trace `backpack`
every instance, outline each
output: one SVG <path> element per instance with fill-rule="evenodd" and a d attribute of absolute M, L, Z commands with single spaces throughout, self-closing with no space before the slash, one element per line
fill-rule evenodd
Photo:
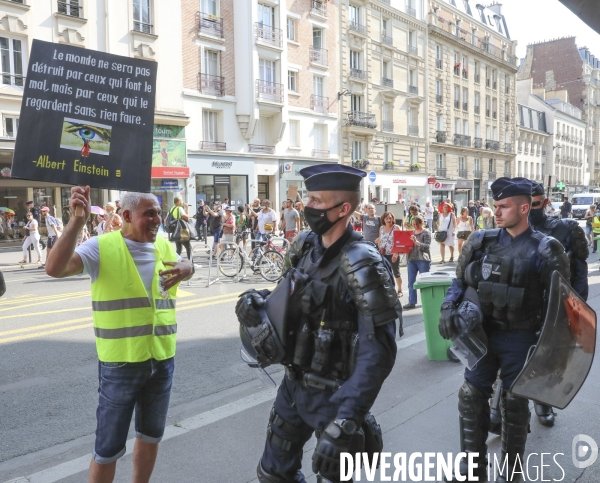
<path fill-rule="evenodd" d="M 179 207 L 178 206 L 174 206 L 169 212 L 165 225 L 166 225 L 166 229 L 167 233 L 171 234 L 175 231 L 179 217 L 176 218 L 173 213 L 175 208 L 179 209 Z"/>
<path fill-rule="evenodd" d="M 62 233 L 63 231 L 64 226 L 61 220 L 55 218 L 49 215 L 48 214 L 48 218 L 52 221 L 53 221 L 57 232 Z"/>

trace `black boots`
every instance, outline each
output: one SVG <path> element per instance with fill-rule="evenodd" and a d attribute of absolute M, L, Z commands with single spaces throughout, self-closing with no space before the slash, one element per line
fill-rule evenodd
<path fill-rule="evenodd" d="M 465 381 L 459 392 L 459 402 L 458 406 L 459 412 L 460 433 L 461 445 L 461 452 L 472 453 L 478 453 L 479 455 L 475 460 L 476 467 L 473 472 L 474 476 L 480 481 L 486 481 L 487 477 L 487 447 L 486 443 L 490 421 L 490 412 L 488 400 L 483 393 Z M 461 476 L 468 476 L 468 470 L 467 459 L 462 459 L 460 465 L 459 472 Z M 444 480 L 449 482 L 466 481 L 471 481 L 463 479 L 456 479 L 456 472 L 451 480 Z"/>
<path fill-rule="evenodd" d="M 523 463 L 523 457 L 529 428 L 530 414 L 527 399 L 521 398 L 511 394 L 504 390 L 502 392 L 502 426 L 501 457 L 500 466 L 506 464 L 500 474 L 495 481 L 502 483 L 509 482 L 517 482 L 522 481 Z"/>
<path fill-rule="evenodd" d="M 535 411 L 538 417 L 540 424 L 549 427 L 553 427 L 555 420 L 555 414 L 552 407 L 538 403 L 534 404 Z"/>

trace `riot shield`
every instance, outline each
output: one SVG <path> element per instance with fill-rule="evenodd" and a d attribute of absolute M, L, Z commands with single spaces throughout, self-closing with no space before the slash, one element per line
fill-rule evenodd
<path fill-rule="evenodd" d="M 481 312 L 480 304 L 478 295 L 474 288 L 468 287 L 457 310 L 456 321 L 458 327 L 460 327 L 461 332 L 452 339 L 452 344 L 449 349 L 469 370 L 473 370 L 476 365 L 487 354 L 487 346 L 488 340 L 482 326 L 483 316 Z"/>
<path fill-rule="evenodd" d="M 592 365 L 596 342 L 596 312 L 580 298 L 565 279 L 556 270 L 552 276 L 545 321 L 539 340 L 530 358 L 512 385 L 510 390 L 516 395 L 561 409 L 567 407 L 584 383 Z"/>

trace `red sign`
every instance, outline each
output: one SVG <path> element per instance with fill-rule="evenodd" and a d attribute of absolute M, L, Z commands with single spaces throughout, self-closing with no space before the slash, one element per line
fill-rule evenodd
<path fill-rule="evenodd" d="M 434 178 L 430 178 L 432 177 L 428 178 L 428 184 L 434 184 L 436 183 L 436 179 Z"/>
<path fill-rule="evenodd" d="M 190 175 L 190 167 L 152 167 L 151 178 L 166 178 L 179 179 L 183 178 L 187 179 Z"/>

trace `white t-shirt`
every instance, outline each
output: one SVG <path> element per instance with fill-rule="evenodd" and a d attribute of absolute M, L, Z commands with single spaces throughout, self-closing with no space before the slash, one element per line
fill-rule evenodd
<path fill-rule="evenodd" d="M 156 261 L 155 247 L 153 243 L 137 242 L 124 238 L 127 247 L 132 257 L 141 279 L 145 287 L 149 297 L 151 297 L 153 280 Z M 77 247 L 75 251 L 82 259 L 84 267 L 83 273 L 90 275 L 92 283 L 96 281 L 99 275 L 100 253 L 99 255 L 98 237 L 93 237 Z M 182 258 L 177 256 L 178 262 Z"/>
<path fill-rule="evenodd" d="M 261 210 L 258 215 L 258 229 L 261 234 L 265 233 L 264 226 L 267 223 L 271 223 L 275 229 L 279 220 L 279 218 L 276 212 L 270 209 L 269 212 L 265 213 Z"/>
<path fill-rule="evenodd" d="M 56 220 L 52 217 L 50 216 L 46 216 L 46 226 L 49 238 L 50 237 L 56 237 L 56 232 L 55 228 L 57 224 Z"/>
<path fill-rule="evenodd" d="M 433 218 L 433 214 L 434 210 L 432 206 L 431 205 L 425 207 L 425 219 L 428 220 L 432 220 Z"/>
<path fill-rule="evenodd" d="M 30 230 L 30 235 L 40 234 L 38 232 L 38 224 L 37 220 L 33 219 L 27 223 L 24 228 L 27 230 Z"/>

